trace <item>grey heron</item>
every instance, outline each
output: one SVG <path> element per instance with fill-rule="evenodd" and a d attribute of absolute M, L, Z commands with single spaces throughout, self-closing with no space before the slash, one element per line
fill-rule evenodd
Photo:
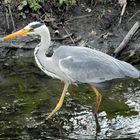
<path fill-rule="evenodd" d="M 63 103 L 65 95 L 68 90 L 69 85 L 72 84 L 86 83 L 90 85 L 95 93 L 96 95 L 96 100 L 95 113 L 97 113 L 98 112 L 102 96 L 97 89 L 98 88 L 103 88 L 108 87 L 111 85 L 111 81 L 115 79 L 129 77 L 135 78 L 139 78 L 140 76 L 140 71 L 138 70 L 130 64 L 126 62 L 116 59 L 102 52 L 88 48 L 84 47 L 76 46 L 61 46 L 55 50 L 52 56 L 48 57 L 45 55 L 48 50 L 50 46 L 51 39 L 50 34 L 48 27 L 44 24 L 39 22 L 32 22 L 26 26 L 22 29 L 16 32 L 1 38 L 1 40 L 5 40 L 20 36 L 27 35 L 38 35 L 41 37 L 41 41 L 39 45 L 37 45 L 34 51 L 34 54 L 35 60 L 39 68 L 48 75 L 54 78 L 60 79 L 60 80 L 64 81 L 64 88 L 61 96 L 56 106 L 48 116 L 47 118 L 49 118 L 57 112 L 61 107 Z"/>

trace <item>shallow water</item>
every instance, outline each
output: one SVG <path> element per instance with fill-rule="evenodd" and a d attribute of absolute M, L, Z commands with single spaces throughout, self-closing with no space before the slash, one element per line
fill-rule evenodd
<path fill-rule="evenodd" d="M 98 116 L 98 120 L 101 128 L 101 132 L 97 132 L 96 129 L 95 119 L 92 112 L 95 104 L 95 96 L 90 88 L 86 85 L 70 86 L 69 90 L 69 94 L 66 96 L 64 104 L 60 111 L 50 120 L 46 120 L 47 113 L 48 113 L 53 109 L 61 94 L 63 87 L 63 83 L 58 80 L 53 79 L 47 76 L 42 72 L 38 68 L 35 63 L 33 58 L 24 58 L 20 57 L 14 58 L 9 57 L 0 59 L 0 125 L 0 139 L 27 140 L 34 139 L 32 140 L 53 139 L 69 139 L 67 138 L 76 139 L 102 139 L 133 138 L 139 139 L 140 137 L 140 79 L 136 80 L 128 79 L 129 80 L 118 81 L 110 90 L 102 91 L 103 97 L 100 109 Z"/>

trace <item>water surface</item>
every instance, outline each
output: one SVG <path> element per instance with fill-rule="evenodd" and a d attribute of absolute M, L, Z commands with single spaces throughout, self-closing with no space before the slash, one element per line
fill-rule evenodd
<path fill-rule="evenodd" d="M 110 90 L 102 91 L 103 97 L 98 118 L 99 124 L 100 122 L 101 131 L 97 133 L 96 129 L 95 120 L 93 113 L 93 109 L 95 105 L 95 95 L 92 91 L 89 86 L 85 85 L 74 86 L 70 86 L 69 90 L 69 94 L 66 96 L 64 104 L 60 111 L 50 120 L 46 120 L 47 114 L 53 109 L 57 102 L 61 94 L 64 84 L 58 80 L 53 79 L 45 75 L 36 65 L 33 57 L 29 58 L 18 57 L 10 58 L 12 57 L 0 58 L 0 139 L 27 140 L 34 139 L 32 140 L 49 139 L 69 139 L 67 138 L 76 139 L 101 139 L 134 138 L 140 138 L 140 80 L 129 79 L 127 80 L 118 81 Z"/>

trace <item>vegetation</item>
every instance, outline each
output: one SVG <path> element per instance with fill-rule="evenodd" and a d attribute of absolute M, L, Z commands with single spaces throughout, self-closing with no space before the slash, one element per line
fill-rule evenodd
<path fill-rule="evenodd" d="M 29 5 L 30 8 L 34 11 L 36 11 L 40 9 L 41 8 L 41 4 L 45 1 L 43 0 L 26 0 Z"/>
<path fill-rule="evenodd" d="M 15 6 L 15 2 L 17 6 L 18 4 L 18 9 L 21 10 L 23 9 L 23 7 L 28 5 L 32 10 L 33 11 L 38 11 L 41 7 L 42 4 L 44 4 L 44 2 L 50 2 L 50 0 L 18 0 L 16 1 L 12 0 L 14 1 L 10 0 L 3 0 L 4 4 L 10 4 L 14 3 Z M 56 2 L 57 4 L 57 2 L 62 5 L 62 4 L 71 5 L 75 4 L 76 2 L 76 0 L 53 0 L 53 2 Z"/>
<path fill-rule="evenodd" d="M 76 0 L 59 0 L 59 3 L 62 4 L 64 3 L 69 4 L 75 4 L 76 2 Z"/>

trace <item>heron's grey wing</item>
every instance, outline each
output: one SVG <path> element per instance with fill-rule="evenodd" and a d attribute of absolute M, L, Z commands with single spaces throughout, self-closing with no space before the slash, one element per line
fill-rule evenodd
<path fill-rule="evenodd" d="M 107 81 L 118 78 L 122 78 L 125 76 L 123 72 L 114 64 L 112 63 L 111 65 L 110 61 L 106 61 L 101 58 L 96 58 L 98 57 L 93 58 L 81 56 L 69 56 L 65 58 L 60 60 L 59 65 L 62 71 L 73 81 L 78 81 L 84 83 L 98 83 Z"/>
<path fill-rule="evenodd" d="M 88 49 L 90 48 L 80 47 L 63 46 L 56 50 L 56 51 L 54 54 L 53 59 L 58 66 L 64 74 L 68 77 L 73 81 L 78 81 L 84 83 L 99 83 L 107 81 L 118 78 L 122 78 L 126 76 L 135 77 L 133 78 L 138 78 L 140 72 L 131 65 L 125 62 L 121 61 L 118 60 L 106 54 L 96 50 Z"/>

